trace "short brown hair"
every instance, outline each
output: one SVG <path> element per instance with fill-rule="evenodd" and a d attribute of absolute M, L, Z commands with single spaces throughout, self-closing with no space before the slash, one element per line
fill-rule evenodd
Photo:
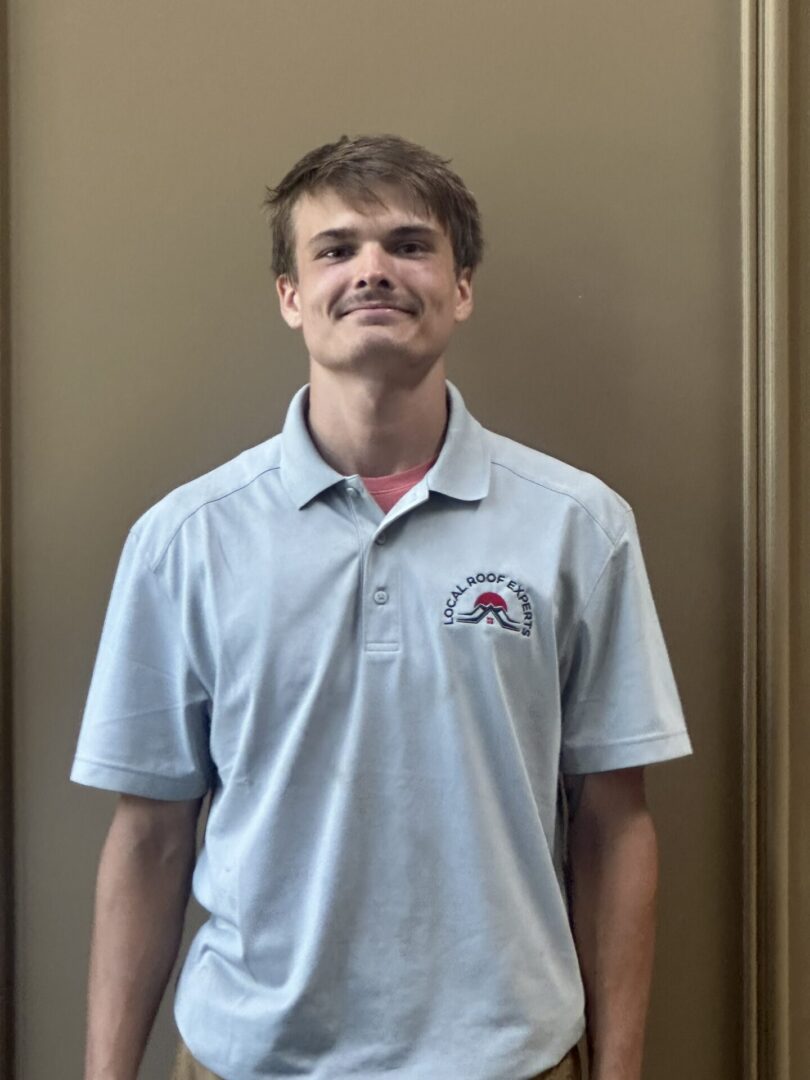
<path fill-rule="evenodd" d="M 292 211 L 300 196 L 326 188 L 333 189 L 352 203 L 383 202 L 374 190 L 374 185 L 387 184 L 402 188 L 419 205 L 436 219 L 448 233 L 453 250 L 456 274 L 465 268 L 475 269 L 482 259 L 483 245 L 480 216 L 476 201 L 459 176 L 448 167 L 450 159 L 445 159 L 397 135 L 377 135 L 343 136 L 336 142 L 323 145 L 309 152 L 292 167 L 275 189 L 268 187 L 263 206 L 269 211 L 272 234 L 272 270 L 276 276 L 284 274 L 295 282 L 297 276 Z"/>

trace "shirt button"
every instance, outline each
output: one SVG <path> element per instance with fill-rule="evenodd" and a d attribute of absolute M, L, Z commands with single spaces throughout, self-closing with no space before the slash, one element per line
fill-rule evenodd
<path fill-rule="evenodd" d="M 386 603 L 388 598 L 388 594 L 386 590 L 382 589 L 378 589 L 374 594 L 374 599 L 376 603 L 381 605 Z"/>
<path fill-rule="evenodd" d="M 386 543 L 386 535 L 383 533 L 375 538 L 375 543 L 378 545 L 382 545 Z"/>
<path fill-rule="evenodd" d="M 351 486 L 347 486 L 347 492 L 350 497 L 357 497 L 359 493 L 355 487 Z"/>

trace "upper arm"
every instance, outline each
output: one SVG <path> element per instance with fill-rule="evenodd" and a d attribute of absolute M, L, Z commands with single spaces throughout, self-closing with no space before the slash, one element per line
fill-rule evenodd
<path fill-rule="evenodd" d="M 569 814 L 572 828 L 576 828 L 578 824 L 596 827 L 607 827 L 637 814 L 648 812 L 646 797 L 644 765 L 627 768 L 577 775 L 568 775 L 563 778 L 569 806 Z"/>
<path fill-rule="evenodd" d="M 128 794 L 121 794 L 118 800 L 110 829 L 110 837 L 124 846 L 145 851 L 152 851 L 162 857 L 172 854 L 188 857 L 196 852 L 197 823 L 204 797 L 188 800 L 161 800 Z"/>

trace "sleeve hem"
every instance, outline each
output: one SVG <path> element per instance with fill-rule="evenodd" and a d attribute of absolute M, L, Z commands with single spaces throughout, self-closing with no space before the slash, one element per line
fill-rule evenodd
<path fill-rule="evenodd" d="M 636 740 L 624 740 L 618 743 L 584 746 L 563 750 L 561 757 L 561 772 L 568 774 L 581 774 L 605 771 L 655 763 L 691 755 L 693 750 L 688 733 L 684 730 L 670 734 L 642 737 Z"/>
<path fill-rule="evenodd" d="M 84 785 L 114 791 L 124 794 L 130 794 L 165 800 L 183 800 L 201 797 L 208 791 L 209 785 L 197 777 L 173 778 L 146 773 L 115 765 L 105 764 L 77 758 L 73 764 L 70 775 L 70 781 Z"/>

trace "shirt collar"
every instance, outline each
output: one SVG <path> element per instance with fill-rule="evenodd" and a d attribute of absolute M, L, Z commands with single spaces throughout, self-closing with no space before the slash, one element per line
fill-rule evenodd
<path fill-rule="evenodd" d="M 483 427 L 467 410 L 461 394 L 450 381 L 446 380 L 449 409 L 449 422 L 438 458 L 426 475 L 428 489 L 459 499 L 471 501 L 483 498 L 488 493 L 490 477 L 490 459 Z M 290 403 L 282 431 L 281 446 L 281 476 L 284 486 L 299 510 L 319 494 L 345 479 L 322 458 L 312 440 L 306 421 L 309 393 L 309 383 L 297 390 Z"/>
<path fill-rule="evenodd" d="M 461 500 L 472 501 L 484 498 L 488 493 L 490 481 L 491 460 L 485 432 L 482 426 L 467 410 L 461 393 L 450 381 L 446 380 L 449 409 L 449 421 L 444 441 L 437 460 L 426 476 L 429 489 Z"/>

